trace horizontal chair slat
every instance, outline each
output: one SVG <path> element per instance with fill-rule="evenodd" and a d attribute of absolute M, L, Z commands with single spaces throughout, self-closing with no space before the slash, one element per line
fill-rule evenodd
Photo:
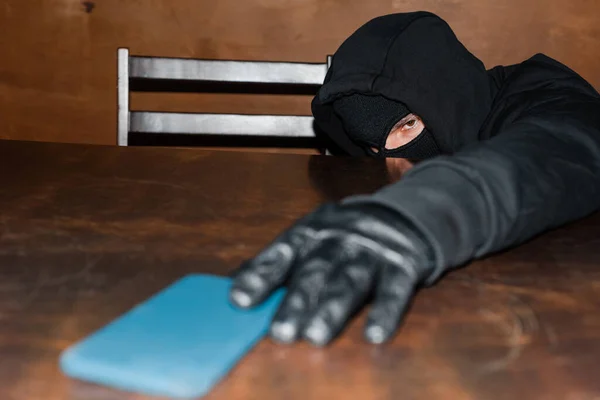
<path fill-rule="evenodd" d="M 300 137 L 307 138 L 315 137 L 313 126 L 313 117 L 309 116 L 254 115 L 228 114 L 202 114 L 151 112 L 131 112 L 129 131 L 136 132 L 174 134 L 199 134 L 265 136 Z"/>
<path fill-rule="evenodd" d="M 188 80 L 226 82 L 266 83 L 278 84 L 322 85 L 327 71 L 327 64 L 278 62 L 230 61 L 143 57 L 131 56 L 129 62 L 129 78 Z"/>

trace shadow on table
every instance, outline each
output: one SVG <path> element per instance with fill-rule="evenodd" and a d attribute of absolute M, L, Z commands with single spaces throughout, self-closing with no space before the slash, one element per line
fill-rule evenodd
<path fill-rule="evenodd" d="M 308 166 L 308 172 L 310 181 L 313 186 L 323 197 L 323 201 L 336 201 L 348 196 L 360 194 L 365 194 L 370 193 L 393 181 L 392 176 L 388 171 L 385 160 L 381 159 L 373 159 L 365 157 L 346 157 L 312 156 L 309 161 Z"/>

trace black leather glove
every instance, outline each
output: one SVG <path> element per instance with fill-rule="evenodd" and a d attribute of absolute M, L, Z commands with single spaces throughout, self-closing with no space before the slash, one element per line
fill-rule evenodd
<path fill-rule="evenodd" d="M 397 213 L 382 206 L 358 204 L 349 205 L 327 204 L 301 219 L 253 259 L 243 264 L 237 272 L 230 294 L 232 303 L 243 308 L 255 306 L 281 285 L 288 282 L 289 289 L 271 324 L 270 335 L 275 340 L 288 343 L 303 337 L 315 345 L 326 345 L 341 331 L 350 318 L 366 301 L 373 291 L 374 299 L 364 331 L 367 341 L 380 344 L 390 338 L 397 328 L 418 285 L 431 276 L 434 268 L 433 252 L 414 228 Z"/>

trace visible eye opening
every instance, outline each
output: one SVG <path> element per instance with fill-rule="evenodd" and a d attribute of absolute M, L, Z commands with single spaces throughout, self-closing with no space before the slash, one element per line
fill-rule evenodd
<path fill-rule="evenodd" d="M 407 144 L 416 138 L 425 128 L 424 124 L 420 117 L 411 113 L 396 123 L 389 133 L 386 139 L 385 148 L 391 150 Z"/>
<path fill-rule="evenodd" d="M 411 113 L 403 118 L 394 125 L 388 134 L 385 145 L 385 149 L 392 150 L 408 143 L 416 138 L 424 129 L 424 123 L 418 115 Z M 379 153 L 379 149 L 370 146 L 369 150 L 375 154 Z"/>

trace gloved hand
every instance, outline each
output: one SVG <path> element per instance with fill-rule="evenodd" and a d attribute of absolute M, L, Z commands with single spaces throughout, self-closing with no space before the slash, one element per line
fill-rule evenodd
<path fill-rule="evenodd" d="M 289 289 L 270 326 L 270 336 L 277 341 L 289 343 L 302 337 L 316 345 L 326 345 L 341 331 L 350 318 L 366 301 L 373 291 L 374 301 L 367 320 L 364 333 L 367 340 L 373 343 L 381 343 L 390 338 L 397 328 L 418 285 L 432 274 L 434 267 L 432 251 L 415 229 L 397 213 L 382 206 L 358 204 L 350 205 L 327 204 L 301 219 L 253 259 L 243 264 L 237 272 L 230 294 L 231 303 L 243 308 L 252 307 L 266 298 L 280 285 L 288 283 Z"/>

